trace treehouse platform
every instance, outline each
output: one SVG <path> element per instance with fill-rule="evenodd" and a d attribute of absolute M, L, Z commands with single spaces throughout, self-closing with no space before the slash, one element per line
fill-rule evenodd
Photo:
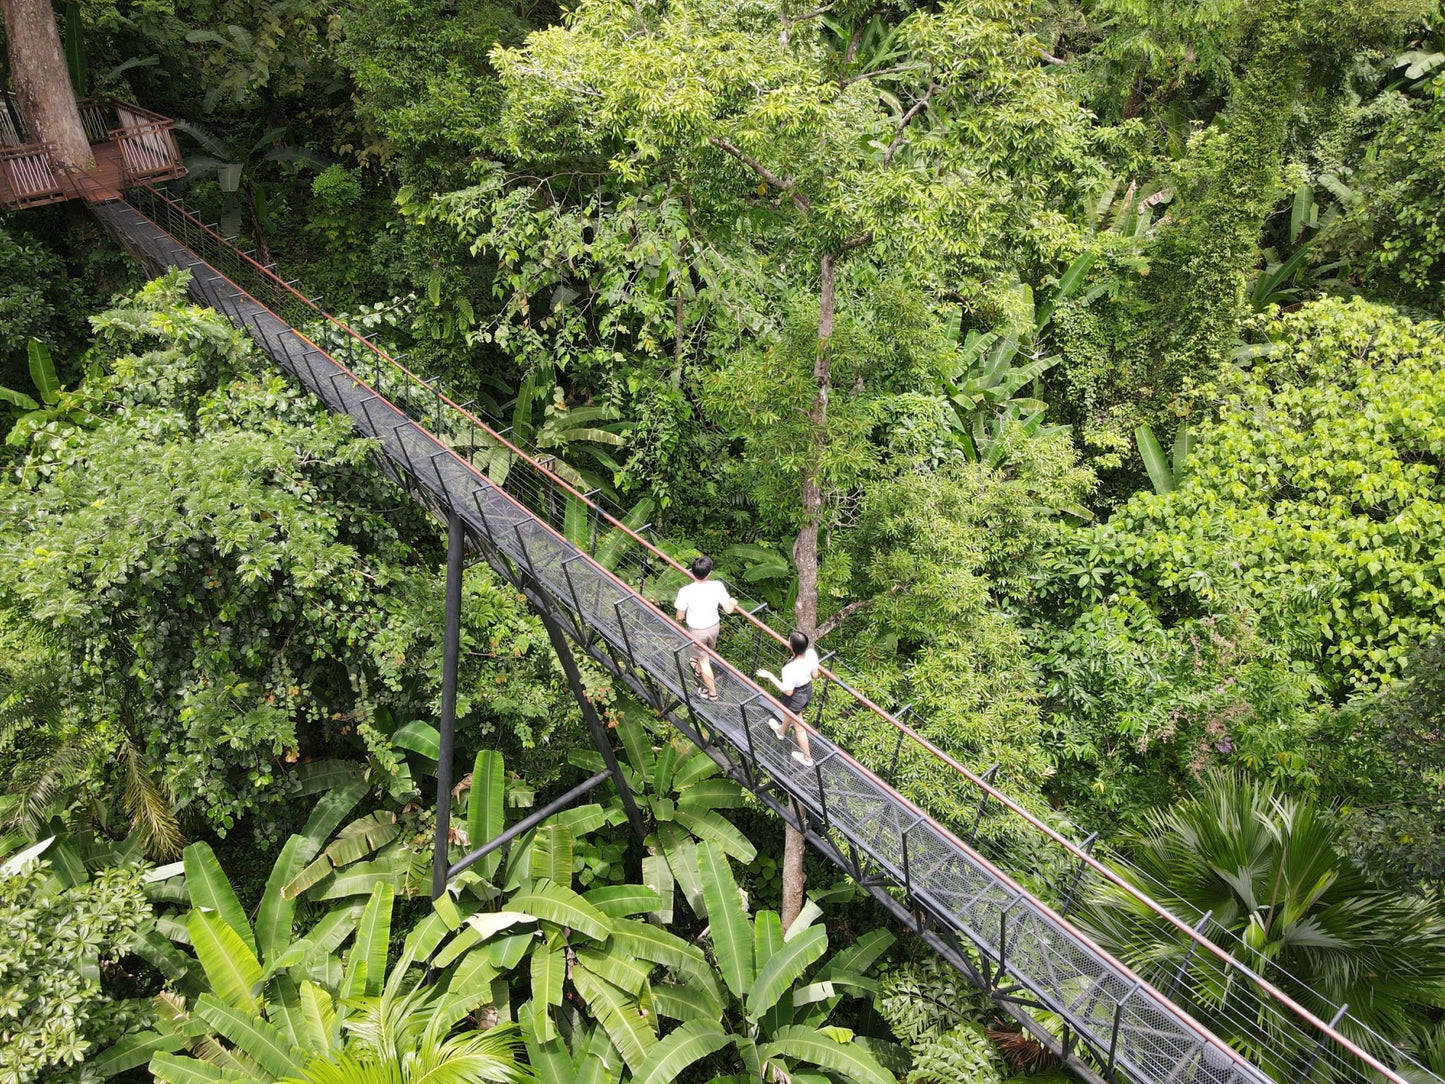
<path fill-rule="evenodd" d="M 89 99 L 78 102 L 83 126 L 95 160 L 94 169 L 68 172 L 57 165 L 40 142 L 30 140 L 18 110 L 8 95 L 0 95 L 0 209 L 15 210 L 75 199 L 98 201 L 116 198 L 121 191 L 134 185 L 182 177 L 186 173 L 171 119 L 133 104 L 105 99 Z"/>

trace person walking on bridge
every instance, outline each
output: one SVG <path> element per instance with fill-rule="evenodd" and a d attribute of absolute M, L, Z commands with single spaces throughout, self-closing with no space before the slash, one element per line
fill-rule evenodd
<path fill-rule="evenodd" d="M 680 588 L 675 603 L 676 619 L 684 624 L 695 644 L 690 650 L 693 669 L 701 681 L 696 695 L 705 700 L 716 701 L 718 697 L 708 649 L 716 649 L 720 628 L 720 612 L 730 614 L 736 610 L 736 603 L 723 583 L 709 578 L 713 568 L 713 561 L 707 555 L 699 555 L 690 565 L 694 581 Z"/>
<path fill-rule="evenodd" d="M 780 675 L 766 669 L 757 670 L 757 676 L 767 679 L 778 689 L 781 704 L 795 719 L 776 718 L 768 722 L 778 740 L 783 740 L 790 726 L 794 729 L 799 749 L 793 751 L 792 758 L 805 767 L 813 766 L 807 730 L 801 722 L 801 715 L 811 699 L 813 679 L 820 674 L 821 663 L 806 634 L 795 630 L 790 635 L 788 643 L 793 657 L 782 668 Z"/>

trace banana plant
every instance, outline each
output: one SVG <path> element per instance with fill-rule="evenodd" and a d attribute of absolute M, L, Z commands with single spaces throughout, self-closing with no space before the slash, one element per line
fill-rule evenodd
<path fill-rule="evenodd" d="M 818 906 L 810 902 L 786 932 L 776 911 L 762 910 L 750 917 L 724 851 L 706 839 L 696 846 L 697 868 L 714 961 L 726 987 L 721 1004 L 696 1004 L 633 1070 L 633 1084 L 667 1084 L 702 1060 L 741 1071 L 738 1081 L 805 1079 L 870 1084 L 895 1084 L 896 1079 L 872 1050 L 873 1043 L 827 1021 L 844 996 L 873 996 L 878 986 L 864 974 L 891 945 L 894 937 L 885 930 L 871 931 L 818 967 L 829 947 Z"/>
<path fill-rule="evenodd" d="M 528 452 L 546 458 L 549 469 L 574 486 L 611 492 L 610 478 L 622 469 L 609 450 L 626 447 L 628 424 L 619 421 L 616 410 L 606 405 L 570 406 L 561 387 L 555 384 L 553 371 L 547 369 L 532 372 L 524 379 L 512 406 L 510 442 Z M 478 433 L 480 446 L 473 461 L 497 485 L 504 484 L 515 459 L 503 444 Z M 598 466 L 607 472 L 606 477 L 597 473 Z"/>
<path fill-rule="evenodd" d="M 1187 422 L 1181 422 L 1175 434 L 1170 458 L 1166 456 L 1150 426 L 1142 423 L 1136 431 L 1136 443 L 1155 492 L 1160 495 L 1171 493 L 1182 479 L 1188 456 L 1195 445 L 1195 438 Z"/>
<path fill-rule="evenodd" d="M 53 422 L 83 427 L 94 426 L 95 417 L 62 388 L 49 347 L 32 336 L 27 343 L 28 364 L 35 395 L 0 386 L 0 403 L 7 403 L 22 410 L 5 441 L 9 446 L 24 446 L 34 434 Z"/>

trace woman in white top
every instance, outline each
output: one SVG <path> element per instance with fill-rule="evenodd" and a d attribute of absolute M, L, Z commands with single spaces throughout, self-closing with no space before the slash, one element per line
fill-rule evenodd
<path fill-rule="evenodd" d="M 811 647 L 808 636 L 800 631 L 793 631 L 788 640 L 793 656 L 783 667 L 779 676 L 766 669 L 759 669 L 756 675 L 767 679 L 779 690 L 782 706 L 799 718 L 811 699 L 813 679 L 819 675 L 821 663 L 816 653 Z M 775 718 L 768 723 L 778 739 L 783 740 L 790 725 L 794 728 L 799 748 L 792 753 L 793 758 L 806 768 L 813 765 L 806 728 L 796 719 L 790 722 Z"/>

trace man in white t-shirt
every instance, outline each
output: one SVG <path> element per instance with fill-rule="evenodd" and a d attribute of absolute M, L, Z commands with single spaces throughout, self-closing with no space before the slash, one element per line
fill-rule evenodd
<path fill-rule="evenodd" d="M 718 700 L 714 676 L 706 649 L 716 649 L 720 629 L 720 612 L 732 614 L 737 606 L 723 582 L 708 579 L 714 564 L 708 556 L 701 555 L 692 562 L 691 569 L 694 581 L 679 590 L 676 600 L 676 619 L 684 625 L 696 644 L 690 651 L 693 668 L 701 682 L 696 694 L 703 700 Z"/>

